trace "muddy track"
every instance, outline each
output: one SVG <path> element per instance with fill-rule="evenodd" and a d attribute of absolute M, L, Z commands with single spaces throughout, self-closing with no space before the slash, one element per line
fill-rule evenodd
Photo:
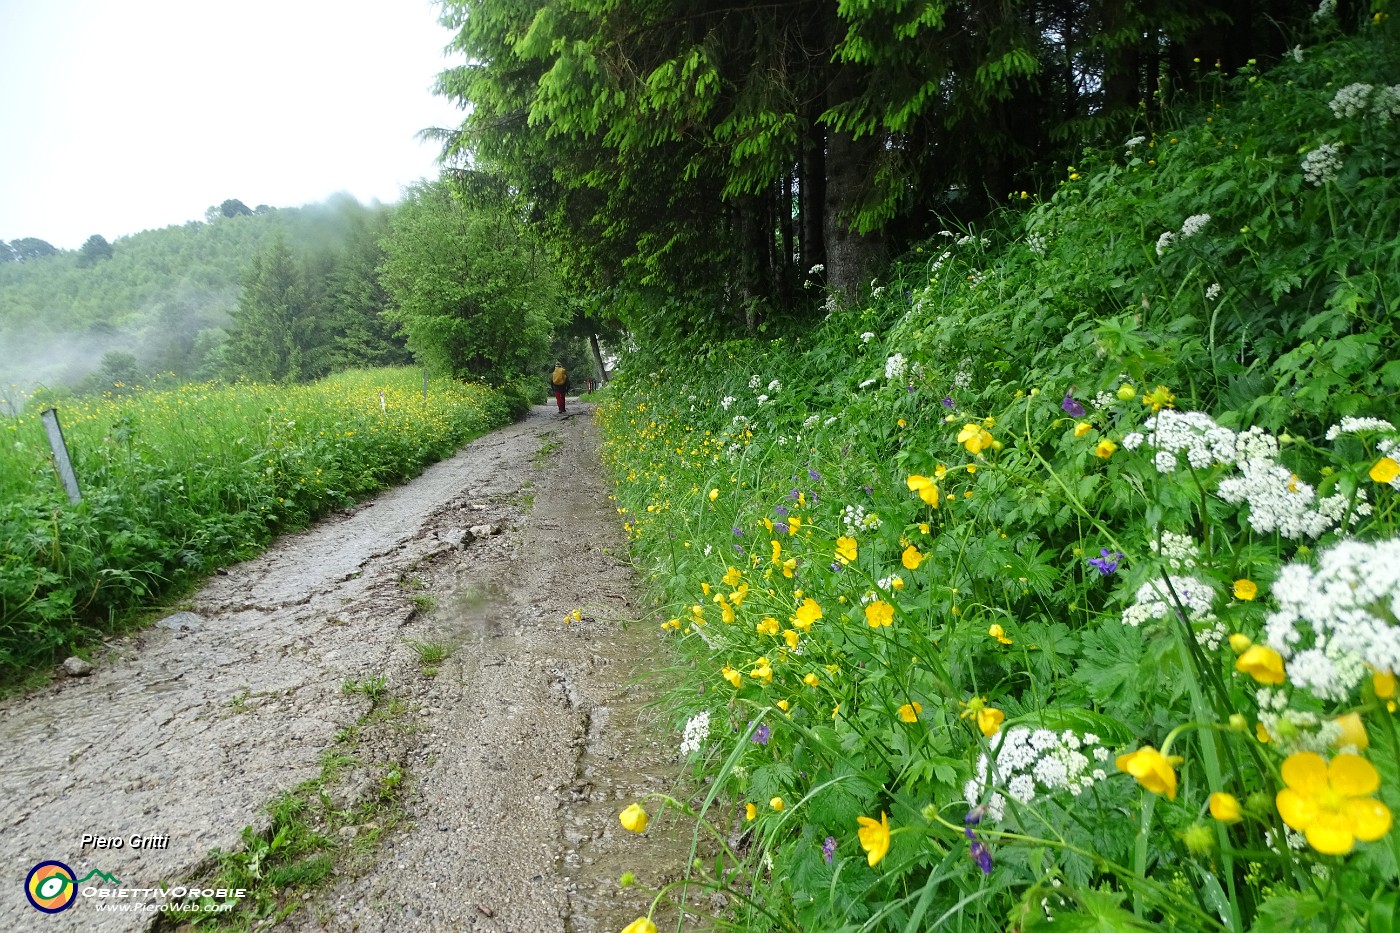
<path fill-rule="evenodd" d="M 35 863 L 58 859 L 81 877 L 100 869 L 129 889 L 188 884 L 208 870 L 211 849 L 237 850 L 243 827 L 266 828 L 268 801 L 319 775 L 329 749 L 351 760 L 325 788 L 345 809 L 379 793 L 384 773 L 401 776 L 387 825 L 346 826 L 335 877 L 315 889 L 279 927 L 294 930 L 497 930 L 578 933 L 619 929 L 645 909 L 640 892 L 619 892 L 615 879 L 629 869 L 652 888 L 674 878 L 689 856 L 689 837 L 667 832 L 661 821 L 644 838 L 622 831 L 615 814 L 637 795 L 669 787 L 678 769 L 671 740 L 658 741 L 643 706 L 654 695 L 632 681 L 662 649 L 625 556 L 625 542 L 601 470 L 588 406 L 575 404 L 566 418 L 537 407 L 526 420 L 479 439 L 410 483 L 280 541 L 261 556 L 212 578 L 186 608 L 136 638 L 113 643 L 91 676 L 68 679 L 0 705 L 0 797 L 5 802 L 0 857 L 10 879 L 0 900 L 0 930 L 146 930 L 152 915 L 98 910 L 98 897 L 79 897 L 72 908 L 47 917 L 26 903 L 24 879 Z M 394 699 L 393 716 L 356 731 L 375 701 L 357 683 Z M 427 665 L 415 646 L 432 645 L 451 653 Z M 124 840 L 122 848 L 97 849 L 84 835 Z M 133 848 L 131 837 L 157 837 L 158 847 Z M 583 620 L 564 624 L 574 608 Z"/>

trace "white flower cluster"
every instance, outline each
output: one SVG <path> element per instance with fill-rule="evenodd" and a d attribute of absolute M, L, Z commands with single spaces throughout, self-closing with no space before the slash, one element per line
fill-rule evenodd
<path fill-rule="evenodd" d="M 1395 431 L 1394 425 L 1390 422 L 1383 419 L 1366 417 L 1356 417 L 1346 416 L 1337 424 L 1330 426 L 1325 436 L 1327 440 L 1331 441 L 1344 434 L 1354 434 L 1378 431 Z"/>
<path fill-rule="evenodd" d="M 863 506 L 857 505 L 848 505 L 843 508 L 841 517 L 844 525 L 848 532 L 866 531 L 878 529 L 882 525 L 882 521 L 876 513 L 867 514 Z"/>
<path fill-rule="evenodd" d="M 1122 622 L 1133 627 L 1140 627 L 1144 622 L 1155 619 L 1163 619 L 1176 614 L 1176 601 L 1179 600 L 1193 626 L 1208 625 L 1216 620 L 1212 610 L 1215 593 L 1208 583 L 1194 576 L 1171 575 L 1168 581 L 1153 578 L 1141 585 L 1135 595 L 1134 603 L 1122 612 Z"/>
<path fill-rule="evenodd" d="M 885 377 L 888 382 L 895 382 L 903 380 L 907 366 L 907 362 L 904 356 L 900 353 L 896 353 L 887 358 L 885 365 Z"/>
<path fill-rule="evenodd" d="M 962 360 L 959 364 L 959 369 L 953 379 L 953 385 L 955 389 L 962 390 L 967 390 L 972 385 L 972 375 L 970 369 L 973 362 L 970 357 Z"/>
<path fill-rule="evenodd" d="M 1344 119 L 1372 113 L 1384 120 L 1388 120 L 1400 115 L 1400 85 L 1378 87 L 1365 83 L 1354 83 L 1341 88 L 1328 105 L 1337 118 Z"/>
<path fill-rule="evenodd" d="M 1310 151 L 1303 157 L 1302 166 L 1305 181 L 1317 187 L 1336 179 L 1342 167 L 1342 161 L 1340 157 L 1341 144 L 1322 144 Z"/>
<path fill-rule="evenodd" d="M 1286 659 L 1289 682 L 1325 700 L 1347 700 L 1371 668 L 1384 672 L 1400 672 L 1400 559 L 1400 539 L 1377 542 L 1342 541 L 1319 555 L 1316 568 L 1295 562 L 1284 567 L 1271 589 L 1279 608 L 1267 618 L 1265 634 L 1269 645 Z"/>
<path fill-rule="evenodd" d="M 1336 12 L 1337 0 L 1320 0 L 1318 7 L 1311 16 L 1312 22 L 1319 22 L 1323 20 L 1334 16 Z"/>
<path fill-rule="evenodd" d="M 769 396 L 765 394 L 758 395 L 756 400 L 758 405 L 762 405 L 769 400 Z"/>
<path fill-rule="evenodd" d="M 1205 294 L 1207 299 L 1213 301 L 1217 299 L 1221 293 L 1222 289 L 1219 283 L 1212 283 L 1207 289 Z"/>
<path fill-rule="evenodd" d="M 990 244 L 990 240 L 984 237 L 977 237 L 969 234 L 961 237 L 956 241 L 958 246 L 965 246 L 975 243 L 984 248 Z"/>
<path fill-rule="evenodd" d="M 1105 391 L 1096 394 L 1092 401 L 1092 406 L 1097 409 L 1102 410 L 1108 409 L 1116 403 L 1117 399 L 1115 394 Z"/>
<path fill-rule="evenodd" d="M 682 755 L 687 755 L 700 749 L 709 733 L 710 721 L 710 713 L 706 711 L 701 711 L 690 718 L 685 727 L 679 750 Z"/>
<path fill-rule="evenodd" d="M 1162 531 L 1161 540 L 1153 540 L 1149 542 L 1150 550 L 1164 559 L 1171 570 L 1192 570 L 1196 565 L 1197 550 L 1195 541 L 1191 536 L 1179 534 L 1169 531 Z"/>
<path fill-rule="evenodd" d="M 1183 412 L 1165 409 L 1147 418 L 1142 431 L 1130 433 L 1123 439 L 1123 447 L 1134 449 L 1144 445 L 1158 452 L 1154 461 L 1159 473 L 1173 473 L 1179 464 L 1178 455 L 1184 452 L 1188 463 L 1195 469 L 1205 469 L 1215 463 L 1232 463 L 1237 460 L 1241 439 L 1248 436 L 1251 446 L 1260 443 L 1259 438 L 1272 438 L 1255 428 L 1241 436 L 1218 424 L 1205 413 L 1194 411 Z M 1278 452 L 1275 441 L 1272 452 Z"/>
<path fill-rule="evenodd" d="M 1176 235 L 1173 231 L 1165 231 L 1159 237 L 1156 246 L 1156 253 L 1159 257 L 1163 256 L 1166 251 L 1170 246 Z"/>
<path fill-rule="evenodd" d="M 817 424 L 821 417 L 819 413 L 810 414 L 802 423 L 803 430 L 810 430 Z"/>
<path fill-rule="evenodd" d="M 1287 538 L 1314 538 L 1340 527 L 1347 514 L 1349 503 L 1346 496 L 1340 493 L 1319 499 L 1313 486 L 1301 480 L 1286 467 L 1268 458 L 1249 458 L 1238 463 L 1239 476 L 1221 480 L 1217 490 L 1219 497 L 1232 504 L 1247 503 L 1249 507 L 1249 525 L 1260 535 L 1276 532 Z M 1372 512 L 1363 490 L 1359 490 L 1357 503 L 1351 521 Z"/>
<path fill-rule="evenodd" d="M 1211 214 L 1200 214 L 1187 217 L 1183 224 L 1180 235 L 1184 238 L 1189 238 L 1200 232 L 1211 219 Z"/>
<path fill-rule="evenodd" d="M 769 392 L 773 392 L 775 393 L 781 391 L 782 385 L 780 381 L 775 379 L 768 384 L 767 388 Z"/>
<path fill-rule="evenodd" d="M 859 335 L 860 342 L 868 344 L 875 336 L 874 332 L 867 331 Z"/>
<path fill-rule="evenodd" d="M 1304 50 L 1301 45 L 1297 45 L 1286 53 L 1296 63 L 1302 63 L 1304 59 Z"/>
<path fill-rule="evenodd" d="M 1284 755 L 1307 751 L 1330 756 L 1342 728 L 1332 720 L 1324 720 L 1315 713 L 1290 709 L 1288 693 L 1284 690 L 1264 687 L 1258 690 L 1256 697 L 1259 719 L 1275 748 Z"/>
<path fill-rule="evenodd" d="M 758 374 L 753 374 L 748 383 L 748 388 L 752 390 L 757 390 L 762 383 L 761 378 Z"/>
<path fill-rule="evenodd" d="M 1066 790 L 1076 797 L 1107 776 L 1105 765 L 1112 755 L 1095 734 L 1085 734 L 1082 738 L 1071 731 L 1061 732 L 1017 726 L 999 734 L 999 743 L 994 748 L 996 759 L 994 768 L 986 753 L 979 757 L 975 776 L 964 785 L 964 796 L 970 807 L 978 806 L 987 790 L 993 791 L 986 802 L 988 818 L 995 821 L 1003 819 L 1006 801 L 1001 789 L 1023 805 L 1036 799 L 1038 791 L 1049 793 Z"/>
<path fill-rule="evenodd" d="M 1129 152 L 1137 146 L 1147 141 L 1146 140 L 1146 136 L 1139 135 L 1127 140 L 1124 144 L 1125 149 Z"/>
<path fill-rule="evenodd" d="M 1036 255 L 1043 257 L 1046 253 L 1048 249 L 1048 241 L 1046 237 L 1039 233 L 1032 233 L 1027 235 L 1025 242 L 1030 251 Z"/>
<path fill-rule="evenodd" d="M 727 411 L 729 408 L 736 400 L 733 396 L 727 396 L 722 398 L 720 402 L 722 409 Z"/>

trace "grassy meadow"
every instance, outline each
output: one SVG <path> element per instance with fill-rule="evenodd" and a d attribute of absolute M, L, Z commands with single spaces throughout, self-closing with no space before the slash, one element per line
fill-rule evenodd
<path fill-rule="evenodd" d="M 130 609 L 147 606 L 228 562 L 252 555 L 278 533 L 301 527 L 331 509 L 347 506 L 375 491 L 412 477 L 471 438 L 510 421 L 504 396 L 482 387 L 433 378 L 424 396 L 421 370 L 381 369 L 346 373 L 304 386 L 202 384 L 61 403 L 58 413 L 84 498 L 70 506 L 54 469 L 36 405 L 0 424 L 0 679 L 15 680 L 108 631 Z"/>
<path fill-rule="evenodd" d="M 666 708 L 694 781 L 684 805 L 658 795 L 622 812 L 623 827 L 644 832 L 648 813 L 677 808 L 705 835 L 729 841 L 724 857 L 658 897 L 726 892 L 738 930 L 1382 931 L 1395 929 L 1400 836 L 1391 825 L 1400 796 L 1395 687 L 1400 665 L 1399 423 L 1400 104 L 1395 43 L 1380 17 L 1372 36 L 1295 51 L 1277 70 L 1218 77 L 1218 95 L 1107 150 L 1086 151 L 1047 201 L 1012 192 L 1004 215 L 984 229 L 950 229 L 903 257 L 863 306 L 835 311 L 816 327 L 780 329 L 761 340 L 696 340 L 674 353 L 633 356 L 601 412 L 619 511 L 660 602 L 655 621 L 674 641 Z"/>

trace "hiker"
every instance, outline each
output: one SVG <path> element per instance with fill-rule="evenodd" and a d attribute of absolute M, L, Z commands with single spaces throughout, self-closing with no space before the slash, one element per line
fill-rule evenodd
<path fill-rule="evenodd" d="M 550 381 L 552 390 L 557 403 L 560 415 L 565 413 L 565 396 L 568 380 L 568 374 L 561 361 L 556 363 Z"/>

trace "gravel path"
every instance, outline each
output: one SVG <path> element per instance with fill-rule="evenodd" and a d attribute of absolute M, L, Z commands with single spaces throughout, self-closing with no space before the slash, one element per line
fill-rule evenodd
<path fill-rule="evenodd" d="M 626 869 L 653 888 L 675 878 L 690 856 L 690 837 L 658 820 L 644 837 L 622 831 L 615 814 L 643 793 L 670 787 L 679 768 L 671 741 L 658 744 L 645 709 L 652 687 L 629 685 L 661 651 L 655 621 L 646 616 L 599 460 L 590 406 L 574 403 L 567 418 L 540 406 L 524 421 L 479 439 L 412 482 L 278 542 L 262 556 L 212 578 L 182 612 L 133 639 L 114 644 L 91 676 L 70 678 L 0 705 L 0 797 L 4 802 L 0 860 L 12 878 L 0 900 L 0 930 L 147 930 L 154 915 L 98 909 L 116 896 L 79 896 L 74 907 L 48 917 L 27 904 L 24 879 L 39 862 L 60 860 L 81 879 L 96 869 L 120 880 L 120 885 L 95 878 L 78 889 L 137 889 L 190 884 L 208 870 L 211 849 L 236 850 L 244 827 L 266 830 L 268 801 L 321 774 L 327 751 L 348 752 L 348 763 L 325 788 L 348 809 L 381 793 L 386 773 L 399 780 L 388 825 L 345 826 L 336 877 L 314 889 L 279 927 L 294 930 L 472 930 L 585 933 L 619 929 L 646 909 L 640 891 L 619 891 L 615 879 Z M 375 690 L 394 699 L 393 711 L 347 746 L 344 731 L 366 720 Z M 444 660 L 425 662 L 415 644 L 451 651 Z M 100 848 L 87 836 L 123 841 L 121 848 Z M 583 621 L 563 623 L 575 608 Z"/>

